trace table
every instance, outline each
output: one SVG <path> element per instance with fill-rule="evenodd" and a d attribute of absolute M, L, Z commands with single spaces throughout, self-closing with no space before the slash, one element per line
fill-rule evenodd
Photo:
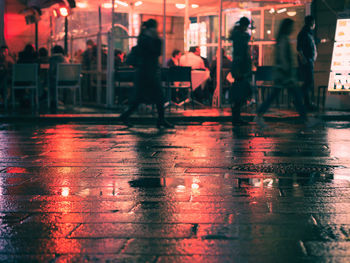
<path fill-rule="evenodd" d="M 208 70 L 204 71 L 200 70 L 192 70 L 191 72 L 192 86 L 192 90 L 194 90 L 198 88 L 200 85 L 203 89 L 203 87 L 208 79 L 210 78 L 210 73 Z"/>

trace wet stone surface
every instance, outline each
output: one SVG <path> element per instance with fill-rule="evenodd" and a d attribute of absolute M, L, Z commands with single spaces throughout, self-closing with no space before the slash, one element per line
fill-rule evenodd
<path fill-rule="evenodd" d="M 330 122 L 314 130 L 304 130 L 297 123 L 274 123 L 264 132 L 258 131 L 254 125 L 233 128 L 227 123 L 215 123 L 179 125 L 175 129 L 159 130 L 151 126 L 142 125 L 129 128 L 119 125 L 69 124 L 1 124 L 0 132 L 0 262 L 251 262 L 350 262 L 350 137 L 349 122 Z"/>

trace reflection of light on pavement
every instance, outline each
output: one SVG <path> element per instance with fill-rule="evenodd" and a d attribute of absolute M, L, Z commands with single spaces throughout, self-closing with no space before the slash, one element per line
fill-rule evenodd
<path fill-rule="evenodd" d="M 61 195 L 66 197 L 70 195 L 69 194 L 70 191 L 68 187 L 63 187 L 62 190 Z"/>
<path fill-rule="evenodd" d="M 184 192 L 186 187 L 183 185 L 178 185 L 176 188 L 176 192 Z"/>
<path fill-rule="evenodd" d="M 350 157 L 349 145 L 350 131 L 349 129 L 344 129 L 340 130 L 340 129 L 329 128 L 328 133 L 328 144 L 330 151 L 331 157 L 335 156 L 337 158 L 345 158 L 349 159 Z"/>
<path fill-rule="evenodd" d="M 199 189 L 199 185 L 195 183 L 194 182 L 191 186 L 191 188 L 195 190 Z"/>

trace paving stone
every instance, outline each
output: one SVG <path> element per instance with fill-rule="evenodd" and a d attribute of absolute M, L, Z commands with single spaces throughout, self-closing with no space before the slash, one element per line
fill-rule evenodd
<path fill-rule="evenodd" d="M 189 224 L 168 224 L 160 223 L 156 224 L 154 223 L 136 224 L 124 223 L 126 224 L 116 223 L 89 224 L 86 223 L 81 225 L 72 233 L 71 238 L 105 238 L 109 237 L 114 238 L 149 238 L 186 238 L 190 237 L 192 232 L 191 230 L 192 226 Z"/>
<path fill-rule="evenodd" d="M 212 123 L 189 125 L 179 125 L 175 129 L 160 131 L 148 125 L 140 125 L 127 129 L 121 125 L 69 124 L 58 125 L 41 123 L 32 125 L 12 123 L 0 125 L 0 262 L 221 262 L 349 262 L 350 257 L 348 245 L 350 233 L 350 172 L 348 150 L 350 143 L 350 132 L 348 123 L 328 124 L 316 130 L 300 132 L 301 127 L 295 124 L 272 124 L 272 129 L 260 134 L 255 133 L 253 125 L 233 129 L 229 123 L 224 124 Z"/>

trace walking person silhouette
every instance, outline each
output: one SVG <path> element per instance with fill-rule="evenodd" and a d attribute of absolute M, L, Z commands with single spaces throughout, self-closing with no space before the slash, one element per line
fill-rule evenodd
<path fill-rule="evenodd" d="M 257 111 L 257 115 L 254 120 L 259 126 L 263 128 L 267 126 L 264 121 L 263 118 L 264 113 L 268 110 L 274 100 L 279 94 L 282 88 L 288 88 L 289 92 L 293 95 L 294 99 L 294 104 L 300 116 L 300 119 L 309 127 L 316 125 L 318 121 L 315 119 L 310 120 L 307 116 L 305 107 L 302 101 L 303 96 L 301 91 L 297 83 L 295 76 L 292 53 L 291 45 L 289 37 L 293 31 L 294 23 L 292 19 L 287 18 L 287 19 L 282 20 L 276 39 L 275 54 L 275 59 L 274 82 L 275 87 L 270 95 L 260 106 Z"/>
<path fill-rule="evenodd" d="M 249 41 L 251 37 L 248 33 L 247 30 L 250 24 L 250 20 L 246 17 L 242 17 L 236 24 L 233 28 L 230 35 L 230 39 L 233 43 L 233 55 L 232 53 L 233 60 L 232 64 L 231 73 L 235 80 L 232 86 L 231 91 L 232 125 L 238 125 L 247 124 L 241 118 L 240 114 L 241 112 L 241 108 L 246 101 L 251 95 L 251 88 L 249 83 L 251 75 L 251 67 L 252 65 L 249 45 Z"/>
<path fill-rule="evenodd" d="M 160 128 L 162 127 L 169 128 L 175 127 L 165 120 L 164 97 L 161 85 L 161 73 L 159 63 L 159 57 L 161 54 L 161 49 L 162 43 L 157 31 L 157 21 L 153 19 L 150 19 L 145 22 L 142 25 L 140 33 L 138 37 L 137 48 L 135 49 L 137 62 L 135 65 L 136 70 L 135 83 L 135 96 L 132 101 L 131 104 L 127 110 L 121 114 L 120 119 L 125 125 L 130 126 L 129 117 L 137 108 L 142 103 L 156 104 L 158 114 L 157 127 Z"/>

